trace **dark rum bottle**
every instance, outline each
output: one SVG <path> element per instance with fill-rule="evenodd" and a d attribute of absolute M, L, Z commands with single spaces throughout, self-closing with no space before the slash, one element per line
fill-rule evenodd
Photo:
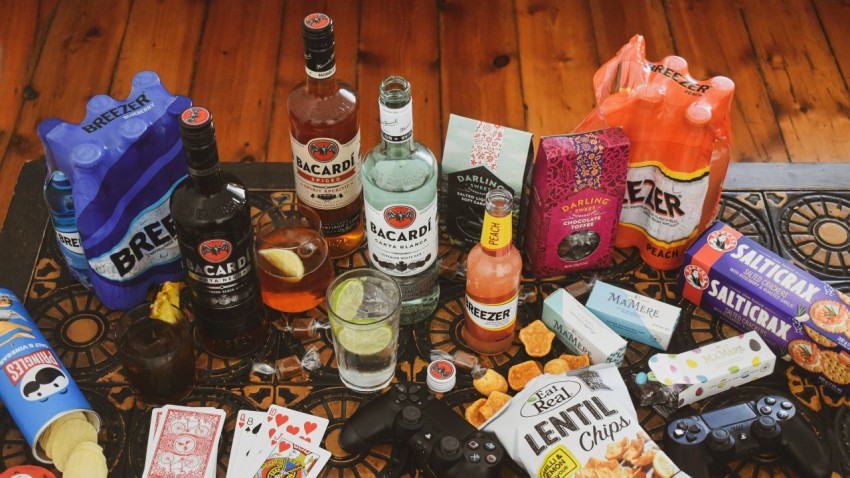
<path fill-rule="evenodd" d="M 170 206 L 175 225 L 196 325 L 196 335 L 205 349 L 211 354 L 224 357 L 239 357 L 256 350 L 264 341 L 267 335 L 268 327 L 261 298 L 248 196 L 245 186 L 234 176 L 220 171 L 215 132 L 211 114 L 203 107 L 191 107 L 181 114 L 180 131 L 190 175 L 176 187 L 171 199 Z"/>
<path fill-rule="evenodd" d="M 318 210 L 331 258 L 344 256 L 355 250 L 363 241 L 365 234 L 362 215 L 363 197 L 360 170 L 360 155 L 359 108 L 357 95 L 353 87 L 335 78 L 334 36 L 332 20 L 326 14 L 314 13 L 306 17 L 302 26 L 305 52 L 306 80 L 295 86 L 288 98 L 287 106 L 290 120 L 295 182 L 298 201 Z"/>

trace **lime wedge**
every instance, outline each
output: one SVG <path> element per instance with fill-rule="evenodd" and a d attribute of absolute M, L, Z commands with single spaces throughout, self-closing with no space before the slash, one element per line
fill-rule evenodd
<path fill-rule="evenodd" d="M 294 252 L 288 249 L 274 248 L 260 250 L 258 253 L 274 268 L 276 273 L 281 276 L 283 280 L 290 282 L 299 282 L 304 275 L 305 271 L 304 265 L 300 257 Z"/>
<path fill-rule="evenodd" d="M 351 321 L 356 316 L 357 312 L 363 301 L 364 295 L 364 288 L 362 279 L 353 278 L 346 280 L 335 289 L 332 302 L 333 313 L 338 317 L 344 320 Z"/>
<path fill-rule="evenodd" d="M 393 339 L 393 331 L 390 326 L 386 325 L 375 329 L 359 330 L 349 326 L 344 326 L 336 332 L 336 339 L 340 341 L 343 347 L 350 352 L 359 355 L 375 355 L 381 352 L 387 348 Z M 354 319 L 363 323 L 368 323 L 371 319 Z"/>

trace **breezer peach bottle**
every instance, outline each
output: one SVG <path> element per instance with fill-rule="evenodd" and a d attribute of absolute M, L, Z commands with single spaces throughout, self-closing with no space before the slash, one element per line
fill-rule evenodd
<path fill-rule="evenodd" d="M 467 261 L 467 275 L 465 308 L 464 339 L 473 350 L 484 355 L 495 355 L 508 349 L 513 342 L 517 316 L 518 300 L 522 263 L 520 254 L 511 242 L 513 193 L 497 187 L 486 194 L 486 206 L 480 242 L 470 252 Z"/>

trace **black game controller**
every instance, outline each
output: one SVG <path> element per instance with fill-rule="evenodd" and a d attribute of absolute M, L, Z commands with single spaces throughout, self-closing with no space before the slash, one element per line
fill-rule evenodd
<path fill-rule="evenodd" d="M 373 444 L 388 441 L 396 441 L 406 443 L 411 447 L 415 461 L 422 470 L 439 477 L 488 478 L 497 476 L 505 453 L 498 441 L 475 429 L 449 407 L 431 394 L 425 385 L 411 382 L 399 382 L 383 395 L 360 407 L 344 425 L 339 436 L 339 444 L 347 452 L 356 453 L 368 450 Z"/>
<path fill-rule="evenodd" d="M 796 409 L 792 402 L 782 396 L 767 396 L 758 400 L 731 406 L 697 416 L 674 420 L 667 426 L 664 443 L 667 455 L 684 471 L 695 478 L 709 477 L 718 465 L 760 453 L 776 453 L 788 459 L 790 463 L 801 476 L 816 478 L 830 476 L 832 469 L 828 451 L 808 426 L 796 414 Z"/>

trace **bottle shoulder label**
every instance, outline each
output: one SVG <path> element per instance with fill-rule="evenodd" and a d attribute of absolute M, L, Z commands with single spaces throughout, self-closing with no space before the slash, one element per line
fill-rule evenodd
<path fill-rule="evenodd" d="M 393 204 L 378 210 L 368 202 L 364 205 L 369 256 L 373 265 L 385 273 L 396 276 L 410 276 L 420 273 L 434 263 L 438 255 L 437 200 L 436 195 L 425 208 L 419 209 L 412 205 L 403 203 Z"/>
<path fill-rule="evenodd" d="M 359 131 L 349 143 L 341 144 L 333 138 L 314 138 L 304 145 L 291 136 L 291 142 L 294 160 L 296 193 L 300 201 L 314 208 L 324 210 L 337 209 L 348 205 L 358 197 L 362 190 L 362 184 L 359 172 L 361 163 L 360 158 L 360 136 Z"/>
<path fill-rule="evenodd" d="M 379 102 L 379 106 L 381 129 L 383 139 L 389 142 L 396 143 L 404 142 L 412 137 L 413 125 L 413 118 L 412 99 L 409 103 L 400 108 L 391 108 Z"/>
<path fill-rule="evenodd" d="M 84 249 L 83 249 L 79 232 L 76 230 L 61 231 L 58 229 L 55 230 L 60 247 L 74 254 L 80 255 L 84 255 Z"/>
<path fill-rule="evenodd" d="M 512 298 L 505 302 L 495 303 L 480 302 L 473 299 L 467 294 L 465 301 L 466 314 L 472 319 L 474 323 L 483 329 L 489 331 L 495 331 L 504 330 L 514 323 L 517 317 L 518 305 L 518 292 Z"/>

